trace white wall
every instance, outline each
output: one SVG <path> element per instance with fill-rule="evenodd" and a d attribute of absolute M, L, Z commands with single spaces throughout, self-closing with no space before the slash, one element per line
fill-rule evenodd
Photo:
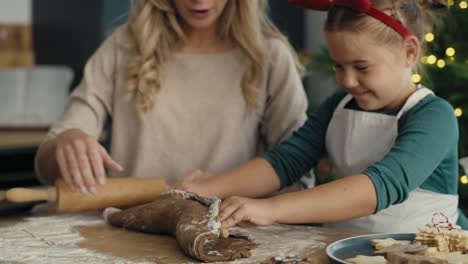
<path fill-rule="evenodd" d="M 32 22 L 32 5 L 31 0 L 0 0 L 0 23 L 5 24 L 28 24 Z"/>
<path fill-rule="evenodd" d="M 309 51 L 315 53 L 320 51 L 320 49 L 324 44 L 323 30 L 322 29 L 326 16 L 326 12 L 312 11 L 306 11 L 305 20 L 305 48 Z M 307 78 L 305 85 L 306 85 L 308 91 L 309 99 L 312 108 L 315 108 L 329 96 L 337 90 L 337 87 L 333 80 L 327 79 L 318 73 L 312 71 Z"/>

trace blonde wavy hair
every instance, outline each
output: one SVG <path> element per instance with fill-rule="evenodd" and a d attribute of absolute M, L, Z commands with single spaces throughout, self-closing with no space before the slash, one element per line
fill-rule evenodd
<path fill-rule="evenodd" d="M 130 95 L 135 101 L 138 112 L 142 114 L 148 113 L 154 108 L 156 96 L 163 84 L 166 73 L 165 66 L 170 56 L 180 44 L 185 41 L 186 35 L 182 28 L 181 18 L 177 14 L 173 1 L 161 0 L 138 0 L 131 11 L 127 25 L 130 42 L 125 46 L 133 50 L 132 54 L 129 58 L 127 69 L 127 88 Z M 259 85 L 268 61 L 268 54 L 265 43 L 268 38 L 276 38 L 282 40 L 289 48 L 294 58 L 298 71 L 303 75 L 304 67 L 299 61 L 296 54 L 285 36 L 278 30 L 269 17 L 267 0 L 228 0 L 219 21 L 219 34 L 221 39 L 229 41 L 243 51 L 250 60 L 250 64 L 243 76 L 242 83 L 242 89 L 246 104 L 247 111 L 251 112 L 258 108 L 259 102 Z"/>

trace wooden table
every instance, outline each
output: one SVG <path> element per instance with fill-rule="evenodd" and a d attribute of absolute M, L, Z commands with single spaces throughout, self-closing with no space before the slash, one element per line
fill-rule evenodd
<path fill-rule="evenodd" d="M 108 226 L 97 212 L 73 214 L 37 214 L 33 212 L 31 214 L 0 219 L 0 263 L 78 263 L 82 264 L 119 263 L 158 263 L 162 264 L 199 263 L 183 253 L 174 238 L 168 236 L 139 233 Z M 308 263 L 328 263 L 324 248 L 330 243 L 339 239 L 358 234 L 340 230 L 317 227 L 293 225 L 275 225 L 268 227 L 235 228 L 240 232 L 248 234 L 259 246 L 253 250 L 251 258 L 238 260 L 230 263 L 258 263 L 279 256 L 296 256 L 302 259 L 307 258 Z"/>

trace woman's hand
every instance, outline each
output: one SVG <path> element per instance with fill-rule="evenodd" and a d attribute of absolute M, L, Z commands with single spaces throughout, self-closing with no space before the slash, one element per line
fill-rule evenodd
<path fill-rule="evenodd" d="M 171 189 L 176 189 L 188 192 L 191 192 L 201 196 L 208 197 L 213 196 L 211 192 L 207 189 L 207 184 L 213 176 L 205 172 L 200 170 L 196 170 L 187 176 L 178 181 Z"/>
<path fill-rule="evenodd" d="M 90 137 L 85 133 L 78 129 L 69 129 L 59 134 L 55 140 L 56 147 L 55 151 L 56 159 L 60 172 L 61 176 L 72 191 L 79 191 L 83 193 L 96 193 L 96 184 L 104 185 L 106 182 L 105 168 L 115 171 L 122 171 L 123 169 L 117 162 L 113 160 L 102 145 L 96 140 Z"/>
<path fill-rule="evenodd" d="M 275 210 L 273 202 L 271 199 L 255 199 L 233 196 L 223 201 L 220 208 L 219 220 L 221 221 L 222 227 L 227 228 L 237 225 L 270 225 L 276 222 L 275 216 L 274 214 Z"/>

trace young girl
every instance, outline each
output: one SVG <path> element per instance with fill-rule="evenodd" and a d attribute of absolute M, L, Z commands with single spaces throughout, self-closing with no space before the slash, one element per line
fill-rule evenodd
<path fill-rule="evenodd" d="M 458 159 L 457 154 L 458 132 L 457 121 L 451 106 L 428 89 L 414 84 L 411 80 L 411 71 L 418 61 L 423 33 L 423 14 L 416 0 L 332 1 L 290 1 L 310 9 L 329 10 L 324 29 L 330 55 L 336 65 L 336 79 L 346 92 L 339 92 L 324 102 L 316 112 L 311 115 L 303 127 L 288 140 L 263 156 L 219 177 L 187 177 L 174 187 L 207 196 L 230 197 L 224 201 L 221 207 L 220 217 L 226 227 L 245 222 L 266 226 L 275 222 L 286 223 L 326 223 L 330 226 L 369 232 L 415 232 L 417 228 L 431 222 L 434 214 L 443 213 L 453 223 L 457 222 L 467 229 L 464 216 L 457 208 Z M 298 180 L 298 176 L 313 167 L 326 155 L 334 163 L 339 179 L 308 190 L 280 195 L 265 199 L 253 199 L 240 197 L 262 197 Z M 425 0 L 427 8 L 435 6 Z"/>
<path fill-rule="evenodd" d="M 51 183 L 58 177 L 63 178 L 71 189 L 92 194 L 97 184 L 105 184 L 105 168 L 115 172 L 115 176 L 166 177 L 171 184 L 199 167 L 211 173 L 219 173 L 235 167 L 257 155 L 264 148 L 271 148 L 304 124 L 307 101 L 300 77 L 301 66 L 286 39 L 271 22 L 267 14 L 267 1 L 189 0 L 140 0 L 135 3 L 127 24 L 119 28 L 108 38 L 87 63 L 83 80 L 70 97 L 63 120 L 53 126 L 47 140 L 39 149 L 36 160 L 37 173 L 42 182 Z M 112 120 L 111 156 L 97 141 L 109 116 Z"/>

